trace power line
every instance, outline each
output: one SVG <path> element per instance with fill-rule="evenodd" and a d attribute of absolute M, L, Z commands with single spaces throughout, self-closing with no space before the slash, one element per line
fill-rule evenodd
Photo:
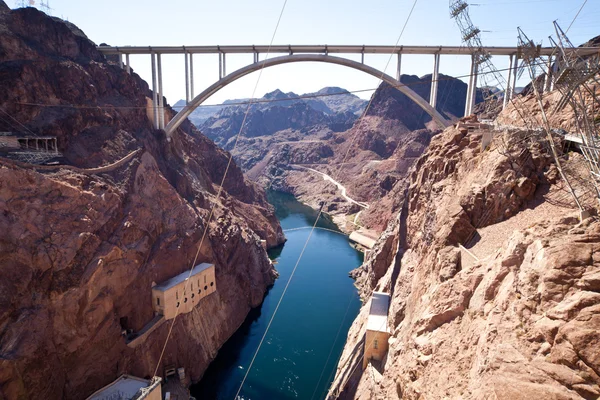
<path fill-rule="evenodd" d="M 241 101 L 215 105 L 200 105 L 195 108 L 208 107 L 219 107 L 224 108 L 252 104 L 257 104 L 272 103 L 327 97 L 377 91 L 379 87 L 373 88 L 359 89 L 351 91 L 343 91 L 331 93 L 327 93 L 304 95 L 280 99 L 258 99 Z M 15 102 L 11 104 L 29 106 L 55 108 L 93 109 L 140 109 L 157 108 L 159 107 L 135 106 L 114 106 L 110 105 L 100 106 L 93 106 L 66 104 L 51 104 L 27 102 Z M 406 87 L 413 87 L 421 85 L 430 85 L 431 81 L 426 81 L 413 82 L 405 84 L 394 85 L 388 84 L 392 88 Z M 440 77 L 437 81 L 449 81 L 460 80 L 463 78 L 469 78 L 476 74 L 460 75 Z M 483 71 L 477 74 L 479 76 L 490 74 L 493 72 Z M 173 110 L 182 109 L 187 106 L 171 106 Z M 497 72 L 509 71 L 510 68 L 496 69 Z M 546 66 L 546 63 L 534 64 L 541 66 Z"/>

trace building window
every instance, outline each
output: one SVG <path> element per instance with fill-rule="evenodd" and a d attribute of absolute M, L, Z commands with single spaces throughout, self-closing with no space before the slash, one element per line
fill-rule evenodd
<path fill-rule="evenodd" d="M 373 343 L 373 347 L 374 349 L 378 349 L 378 340 L 376 339 L 374 339 Z"/>
<path fill-rule="evenodd" d="M 187 299 L 188 300 L 186 296 L 184 299 L 184 303 L 187 303 Z"/>
<path fill-rule="evenodd" d="M 160 306 L 160 298 L 158 297 L 157 296 L 156 301 L 157 305 Z"/>
<path fill-rule="evenodd" d="M 176 300 L 178 300 L 178 293 L 176 290 Z"/>
<path fill-rule="evenodd" d="M 210 285 L 211 287 L 214 286 L 214 282 L 211 282 Z"/>
<path fill-rule="evenodd" d="M 189 283 L 191 284 L 191 291 L 193 291 L 193 282 Z"/>
<path fill-rule="evenodd" d="M 198 294 L 202 293 L 201 292 L 201 289 L 198 289 Z"/>
<path fill-rule="evenodd" d="M 192 300 L 194 298 L 195 296 L 195 295 L 193 292 L 191 295 Z"/>
<path fill-rule="evenodd" d="M 207 278 L 208 277 L 204 276 L 204 283 L 206 283 Z"/>
<path fill-rule="evenodd" d="M 180 306 L 180 302 L 177 302 L 176 307 L 178 308 Z"/>
<path fill-rule="evenodd" d="M 208 288 L 208 286 L 206 286 L 205 285 L 204 290 L 207 290 Z"/>

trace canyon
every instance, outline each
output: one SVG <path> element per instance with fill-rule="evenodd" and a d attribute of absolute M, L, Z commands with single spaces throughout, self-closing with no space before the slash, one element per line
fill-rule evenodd
<path fill-rule="evenodd" d="M 170 137 L 153 125 L 152 91 L 135 71 L 127 72 L 116 57 L 105 57 L 75 24 L 45 14 L 31 7 L 11 10 L 0 0 L 0 138 L 49 137 L 56 145 L 51 162 L 40 164 L 0 148 L 0 399 L 81 399 L 125 373 L 148 378 L 184 366 L 187 384 L 210 378 L 194 388 L 200 395 L 229 397 L 250 376 L 246 394 L 283 396 L 282 386 L 303 397 L 328 389 L 326 399 L 598 399 L 600 395 L 600 224 L 597 213 L 598 193 L 581 151 L 564 140 L 579 122 L 569 107 L 560 108 L 562 94 L 551 90 L 538 102 L 530 84 L 502 111 L 498 102 L 493 122 L 480 124 L 476 116 L 463 116 L 467 85 L 459 79 L 440 74 L 437 110 L 457 124 L 441 130 L 421 108 L 396 89 L 383 82 L 368 101 L 336 86 L 301 95 L 275 90 L 256 100 L 240 99 L 198 109 Z M 201 263 L 213 264 L 217 289 L 177 317 L 147 329 L 158 318 L 151 294 L 153 288 Z M 315 251 L 307 256 L 311 268 L 305 269 L 275 325 L 287 343 L 266 340 L 263 365 L 248 375 L 274 315 L 314 231 Z M 363 360 L 367 349 L 380 343 L 367 340 L 374 293 L 388 295 L 383 358 Z M 428 101 L 433 76 L 401 75 L 400 81 Z M 357 230 L 372 235 L 375 246 L 362 254 L 349 247 L 345 234 Z M 561 109 L 548 118 L 552 134 L 528 127 L 545 123 L 540 106 L 545 110 Z M 313 324 L 321 324 L 326 337 L 303 338 Z M 314 390 L 293 374 L 302 370 L 312 372 Z M 292 364 L 296 352 L 309 354 L 296 369 L 279 366 Z M 244 350 L 224 362 L 216 357 L 232 348 Z M 167 122 L 186 102 L 164 108 Z M 341 324 L 322 306 L 334 302 Z M 478 91 L 476 113 L 487 106 Z M 276 255 L 280 255 L 282 280 L 278 280 Z M 282 253 L 286 230 L 292 243 Z M 287 204 L 278 213 L 269 201 Z M 591 108 L 592 121 L 600 121 L 597 108 Z M 310 298 L 310 290 L 318 290 L 321 297 Z"/>
<path fill-rule="evenodd" d="M 428 115 L 405 95 L 384 82 L 374 93 L 363 116 L 367 104 L 341 88 L 325 88 L 317 92 L 299 96 L 277 90 L 256 100 L 257 104 L 230 106 L 226 104 L 239 104 L 240 100 L 231 100 L 219 106 L 220 110 L 197 127 L 216 143 L 232 153 L 249 178 L 268 188 L 292 193 L 301 201 L 318 210 L 322 201 L 326 203 L 324 211 L 333 216 L 340 229 L 347 231 L 363 228 L 376 233 L 382 232 L 393 213 L 398 210 L 394 188 L 398 190 L 409 169 L 427 147 L 431 138 L 440 131 Z M 438 110 L 448 118 L 455 120 L 463 115 L 467 86 L 461 80 L 440 74 Z M 429 99 L 431 84 L 431 75 L 422 76 L 402 75 L 400 80 L 424 98 Z M 338 187 L 329 180 L 324 180 L 322 174 L 327 174 L 346 188 L 347 196 L 343 197 Z M 237 134 L 247 112 L 246 124 L 236 143 Z M 363 210 L 357 203 L 366 203 L 374 205 Z M 475 101 L 483 100 L 479 90 Z M 348 196 L 357 201 L 347 201 Z M 315 100 L 321 100 L 315 107 Z"/>

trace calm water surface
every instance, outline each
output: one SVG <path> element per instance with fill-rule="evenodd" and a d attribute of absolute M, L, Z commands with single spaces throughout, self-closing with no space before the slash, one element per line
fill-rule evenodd
<path fill-rule="evenodd" d="M 360 301 L 348 272 L 362 264 L 362 254 L 350 246 L 346 236 L 323 229 L 315 229 L 304 254 L 241 392 L 242 399 L 323 399 L 332 379 L 349 327 L 359 311 Z M 221 349 L 202 380 L 191 388 L 192 395 L 199 400 L 210 399 L 224 399 L 233 400 L 299 256 L 311 229 L 285 231 L 288 241 L 281 247 L 270 251 L 270 257 L 275 260 L 280 276 L 266 296 L 262 305 L 252 310 L 243 325 Z M 295 200 L 293 196 L 273 191 L 269 196 L 284 230 L 312 226 L 317 215 L 315 211 Z M 336 230 L 335 224 L 321 216 L 318 227 Z"/>

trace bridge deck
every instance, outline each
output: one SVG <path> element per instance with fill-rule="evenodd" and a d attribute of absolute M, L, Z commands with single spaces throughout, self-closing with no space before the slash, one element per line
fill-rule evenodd
<path fill-rule="evenodd" d="M 314 53 L 371 54 L 432 54 L 467 55 L 473 53 L 468 47 L 460 46 L 400 46 L 376 45 L 274 45 L 270 47 L 266 45 L 230 45 L 224 46 L 212 45 L 210 46 L 97 46 L 98 50 L 107 55 L 116 54 L 148 54 L 152 53 L 171 54 L 182 54 L 186 53 L 199 54 L 234 53 L 272 53 L 276 54 L 287 53 Z M 485 51 L 492 55 L 513 55 L 519 53 L 519 47 L 484 47 Z M 575 49 L 579 55 L 600 54 L 600 47 L 581 47 Z M 542 47 L 539 54 L 547 56 L 555 53 L 556 49 L 552 47 Z"/>

